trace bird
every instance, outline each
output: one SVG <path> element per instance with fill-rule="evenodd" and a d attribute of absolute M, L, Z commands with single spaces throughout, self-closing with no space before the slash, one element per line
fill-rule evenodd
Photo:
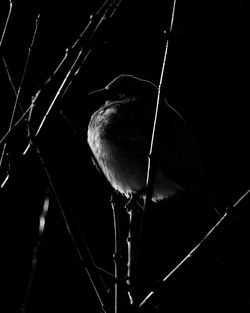
<path fill-rule="evenodd" d="M 149 80 L 137 77 L 131 74 L 122 74 L 116 77 L 103 88 L 95 90 L 89 93 L 89 101 L 98 108 L 91 116 L 88 124 L 87 141 L 95 161 L 107 180 L 116 191 L 128 198 L 138 194 L 145 198 L 146 183 L 148 164 L 148 159 L 152 135 L 158 91 L 158 86 Z M 189 126 L 181 114 L 169 104 L 164 95 L 160 100 L 152 154 L 153 178 L 152 187 L 152 201 L 156 202 L 173 197 L 181 193 L 199 190 L 199 184 L 202 174 L 201 162 L 197 154 L 195 141 Z"/>

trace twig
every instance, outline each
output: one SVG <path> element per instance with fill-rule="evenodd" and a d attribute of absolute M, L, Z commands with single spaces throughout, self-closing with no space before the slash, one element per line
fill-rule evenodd
<path fill-rule="evenodd" d="M 45 226 L 47 211 L 48 213 L 50 198 L 49 200 L 48 190 L 45 195 L 42 212 L 39 218 L 39 223 L 38 238 L 35 245 L 33 249 L 33 252 L 31 266 L 28 282 L 25 295 L 24 300 L 21 307 L 21 313 L 25 313 L 27 305 L 29 301 L 32 289 L 34 282 L 35 273 L 37 265 L 38 256 L 39 248 L 42 242 L 43 235 Z"/>
<path fill-rule="evenodd" d="M 157 126 L 158 114 L 161 96 L 161 90 L 162 84 L 165 68 L 168 50 L 169 44 L 169 37 L 167 37 L 164 55 L 159 84 L 158 87 L 157 99 L 156 104 L 154 119 L 152 132 L 149 152 L 148 157 L 148 165 L 147 169 L 146 186 L 146 193 L 144 203 L 144 209 L 142 214 L 144 215 L 148 208 L 149 205 L 151 200 L 153 191 L 154 175 L 155 166 L 154 165 L 154 147 L 155 135 Z M 174 0 L 172 9 L 171 20 L 169 30 L 169 34 L 173 33 L 172 32 L 174 19 L 175 14 L 176 0 Z M 142 217 L 141 234 L 143 230 L 143 226 L 144 216 Z"/>
<path fill-rule="evenodd" d="M 66 49 L 65 54 L 62 60 L 59 64 L 56 69 L 48 78 L 43 85 L 43 87 L 39 89 L 34 96 L 31 104 L 21 117 L 5 134 L 0 141 L 0 145 L 6 142 L 9 136 L 22 120 L 26 118 L 27 113 L 29 113 L 29 122 L 31 117 L 32 108 L 34 108 L 36 102 L 41 93 L 43 88 L 44 87 L 55 78 L 56 75 L 62 67 L 65 62 L 73 52 L 77 52 L 74 50 L 81 49 L 77 53 L 77 57 L 74 57 L 73 65 L 67 73 L 62 82 L 54 97 L 50 106 L 42 119 L 42 121 L 36 131 L 36 136 L 38 135 L 52 108 L 58 99 L 64 95 L 69 85 L 71 84 L 72 80 L 79 71 L 79 67 L 81 67 L 84 62 L 91 51 L 91 43 L 93 39 L 95 33 L 103 21 L 112 16 L 117 9 L 121 2 L 121 0 L 107 0 L 99 10 L 94 14 L 90 16 L 90 20 L 88 24 L 84 30 L 74 44 L 70 48 Z M 82 50 L 83 44 L 87 50 L 86 54 L 81 60 L 80 56 L 82 55 Z M 24 155 L 30 147 L 29 143 L 24 151 Z M 85 35 L 85 33 L 88 39 L 84 44 Z M 95 20 L 95 25 L 93 29 L 93 20 Z M 96 21 L 98 22 L 96 25 Z"/>
<path fill-rule="evenodd" d="M 10 18 L 13 6 L 13 4 L 11 0 L 9 0 L 9 9 L 6 20 L 3 31 L 1 36 L 0 43 L 0 54 L 1 56 L 1 51 L 3 42 L 6 32 L 7 28 Z M 2 188 L 8 180 L 9 176 L 10 165 L 8 161 L 8 168 L 7 173 L 4 180 L 1 184 L 0 188 Z M 5 149 L 5 147 L 3 147 L 2 153 L 0 157 L 0 168 L 1 168 L 3 160 L 4 153 Z M 3 59 L 4 61 L 4 58 Z"/>
<path fill-rule="evenodd" d="M 17 96 L 17 92 L 12 79 L 9 71 L 7 63 L 5 57 L 2 58 L 4 65 L 7 75 L 9 81 L 15 96 L 15 97 Z"/>
<path fill-rule="evenodd" d="M 127 211 L 129 218 L 129 227 L 127 239 L 127 253 L 128 257 L 127 264 L 127 283 L 130 287 L 131 290 L 131 278 L 132 260 L 134 256 L 132 252 L 133 245 L 132 240 L 133 240 L 132 227 L 133 214 L 133 210 L 129 210 Z M 128 290 L 129 301 L 130 299 L 130 305 L 132 306 L 134 302 L 133 295 L 130 290 L 129 292 Z"/>
<path fill-rule="evenodd" d="M 33 46 L 37 32 L 38 26 L 39 15 L 38 15 L 36 20 L 35 27 L 32 38 L 31 43 L 28 49 L 28 52 L 23 71 L 19 86 L 17 92 L 13 84 L 5 59 L 3 59 L 4 62 L 6 66 L 5 67 L 7 71 L 7 74 L 11 83 L 11 84 L 16 96 L 14 106 L 12 112 L 8 130 L 10 133 L 10 131 L 12 128 L 14 122 L 14 118 L 16 111 L 17 106 L 19 102 L 21 92 L 23 85 L 24 80 L 29 62 Z M 7 145 L 7 144 L 5 141 L 3 148 L 0 159 L 0 168 L 1 168 Z M 5 178 L 5 182 L 7 181 Z"/>
<path fill-rule="evenodd" d="M 112 196 L 111 201 L 111 205 L 113 214 L 114 234 L 114 257 L 113 255 L 114 263 L 114 275 L 116 282 L 115 280 L 114 289 L 114 313 L 118 313 L 118 285 L 117 281 L 119 277 L 118 276 L 118 271 L 120 255 L 120 234 L 119 219 L 118 214 L 117 205 L 114 201 Z"/>
<path fill-rule="evenodd" d="M 97 267 L 91 254 L 85 239 L 83 235 L 81 230 L 78 228 L 86 255 L 88 256 L 89 265 L 85 265 L 84 259 L 79 247 L 76 239 L 72 232 L 69 224 L 64 210 L 57 193 L 47 167 L 38 147 L 34 144 L 33 139 L 31 133 L 30 140 L 30 144 L 34 149 L 49 183 L 50 188 L 55 198 L 58 207 L 70 238 L 81 263 L 84 265 L 84 269 L 87 275 L 95 293 L 100 304 L 102 313 L 106 313 L 107 301 L 103 302 L 103 297 L 107 298 L 108 291 L 102 279 L 99 274 L 99 272 L 104 272 L 102 269 Z M 40 225 L 39 232 L 41 232 L 42 226 L 42 221 L 40 218 Z M 101 296 L 100 287 L 103 291 Z M 29 129 L 29 125 L 26 120 L 28 129 Z M 99 287 L 96 285 L 97 279 Z M 110 273 L 105 272 L 106 275 Z M 90 268 L 92 271 L 91 273 Z"/>
<path fill-rule="evenodd" d="M 6 20 L 2 34 L 0 42 L 0 50 L 2 46 L 2 45 L 6 32 L 9 21 L 11 15 L 13 4 L 11 0 L 9 0 L 9 10 Z"/>
<path fill-rule="evenodd" d="M 250 193 L 250 189 L 248 189 L 231 207 L 227 207 L 224 214 L 223 215 L 207 233 L 193 249 L 176 265 L 162 280 L 159 284 L 156 290 L 149 292 L 147 296 L 142 300 L 138 307 L 139 308 L 143 307 L 148 301 L 158 290 L 161 284 L 166 283 L 166 282 L 187 260 L 193 256 L 193 255 L 207 240 L 218 228 L 225 220 L 232 210 L 236 208 Z"/>
<path fill-rule="evenodd" d="M 94 291 L 100 305 L 102 313 L 106 313 L 106 307 L 108 306 L 106 301 L 104 302 L 99 290 L 98 289 L 96 283 L 95 284 L 96 279 L 99 279 L 99 276 L 95 274 L 95 272 L 91 273 L 88 267 L 84 265 L 84 259 L 81 252 L 74 235 L 73 234 L 71 230 L 71 228 L 68 222 L 65 212 L 58 195 L 57 193 L 51 177 L 45 163 L 43 158 L 41 155 L 40 151 L 36 145 L 35 147 L 33 143 L 32 145 L 35 149 L 36 154 L 39 160 L 47 178 L 49 185 L 54 196 L 58 207 L 62 217 L 67 230 L 69 236 L 76 252 L 81 262 L 84 266 L 84 269 L 89 279 Z M 103 288 L 103 283 L 101 280 L 101 284 Z M 107 295 L 108 294 L 105 294 L 105 299 Z M 96 269 L 98 269 L 97 266 Z"/>
<path fill-rule="evenodd" d="M 49 182 L 50 187 L 52 190 L 59 208 L 65 224 L 69 235 L 72 241 L 81 262 L 84 263 L 82 254 L 74 236 L 71 231 L 70 227 L 63 209 L 58 196 L 56 192 L 52 181 L 44 161 L 37 146 L 34 144 L 27 117 L 28 113 L 30 113 L 38 96 L 40 91 L 37 92 L 35 97 L 32 98 L 32 102 L 28 109 L 24 112 L 23 108 L 19 102 L 20 94 L 22 89 L 23 83 L 30 57 L 35 38 L 37 31 L 38 21 L 40 14 L 36 21 L 36 26 L 28 52 L 25 65 L 20 84 L 18 90 L 16 90 L 9 71 L 6 60 L 3 58 L 4 65 L 7 73 L 10 84 L 15 95 L 15 104 L 8 132 L 4 135 L 0 142 L 0 144 L 4 142 L 4 150 L 6 146 L 6 141 L 11 132 L 18 126 L 21 121 L 25 120 L 29 136 L 30 142 L 29 146 L 32 146 L 35 150 L 43 169 Z M 35 270 L 37 261 L 38 253 L 38 247 L 40 243 L 42 235 L 44 230 L 45 218 L 48 208 L 48 198 L 46 198 L 44 204 L 44 209 L 40 217 L 39 234 L 39 238 L 33 250 L 32 267 L 31 269 L 25 296 L 21 309 L 21 312 L 25 312 L 25 308 L 28 302 L 33 284 Z M 84 240 L 84 246 L 88 256 L 91 261 L 91 268 L 94 272 L 92 274 L 87 266 L 84 266 L 85 271 L 90 281 L 101 306 L 101 311 L 104 313 L 106 312 L 106 303 L 105 305 L 94 281 L 96 281 L 97 277 L 100 279 L 100 283 L 103 283 L 97 272 L 102 272 L 102 269 L 98 268 L 95 264 L 88 248 Z M 17 104 L 19 104 L 23 113 L 19 119 L 14 125 L 14 116 Z M 106 294 L 109 293 L 104 285 Z M 82 232 L 80 237 L 83 239 Z"/>
<path fill-rule="evenodd" d="M 121 0 L 106 0 L 100 9 L 96 13 L 91 15 L 88 25 L 86 27 L 74 44 L 70 48 L 66 49 L 63 59 L 59 64 L 59 65 L 49 78 L 46 80 L 45 85 L 52 80 L 52 79 L 58 72 L 69 56 L 71 51 L 74 55 L 72 64 L 67 72 L 54 97 L 35 133 L 35 137 L 39 134 L 49 114 L 59 97 L 63 95 L 68 88 L 74 78 L 92 50 L 91 45 L 93 39 L 101 25 L 107 18 L 112 17 L 118 6 L 121 2 Z"/>
<path fill-rule="evenodd" d="M 132 196 L 125 206 L 128 216 L 128 224 L 127 247 L 127 283 L 129 287 L 128 294 L 129 299 L 130 303 L 130 307 L 134 306 L 135 302 L 134 295 L 135 297 L 134 290 L 135 290 L 134 286 L 135 280 L 136 266 L 138 251 L 139 246 L 138 245 L 141 233 L 140 232 L 140 228 L 143 208 L 142 210 L 141 206 L 136 202 L 144 191 L 140 191 Z"/>
<path fill-rule="evenodd" d="M 100 292 L 100 288 L 97 287 L 96 282 L 98 279 L 98 284 L 103 288 L 105 295 L 105 299 L 108 294 L 108 290 L 106 288 L 103 281 L 99 275 L 99 272 L 101 272 L 101 269 L 97 267 L 91 254 L 81 230 L 78 228 L 84 248 L 90 264 L 89 266 L 85 265 L 84 259 L 79 247 L 76 239 L 72 232 L 69 224 L 64 210 L 59 198 L 48 170 L 44 160 L 37 145 L 35 145 L 33 139 L 32 135 L 29 130 L 29 124 L 27 120 L 26 121 L 28 130 L 30 134 L 30 144 L 34 149 L 44 171 L 56 201 L 58 207 L 70 238 L 81 263 L 84 265 L 84 269 L 87 275 L 95 293 L 100 304 L 102 313 L 106 313 L 107 301 L 104 302 Z M 91 274 L 90 267 L 92 271 Z"/>
<path fill-rule="evenodd" d="M 13 125 L 2 137 L 0 141 L 0 145 L 5 144 L 7 141 L 10 135 L 12 134 L 22 121 L 26 119 L 26 117 L 29 113 L 31 109 L 34 105 L 33 101 L 30 106 L 25 110 L 21 116 Z"/>
<path fill-rule="evenodd" d="M 25 75 L 26 75 L 31 53 L 35 39 L 36 35 L 37 35 L 38 23 L 40 15 L 38 14 L 35 24 L 35 27 L 32 38 L 31 43 L 28 49 L 28 52 L 24 67 L 24 68 L 20 82 L 18 89 L 16 93 L 16 97 L 14 105 L 9 126 L 9 131 L 12 127 L 13 123 L 17 105 L 20 98 L 21 93 L 24 81 Z M 12 80 L 11 81 L 12 83 Z"/>
<path fill-rule="evenodd" d="M 6 142 L 7 138 L 14 128 L 25 118 L 30 136 L 29 124 L 26 118 L 28 112 L 29 114 L 34 105 L 34 102 L 37 98 L 41 90 L 36 93 L 36 95 L 28 109 L 23 114 L 21 118 L 14 124 L 14 117 L 16 109 L 17 104 L 19 99 L 22 88 L 23 82 L 25 76 L 28 63 L 36 32 L 36 29 L 30 46 L 28 55 L 20 84 L 18 89 L 16 93 L 16 99 L 14 107 L 8 132 L 5 135 L 2 139 L 0 143 L 4 142 L 4 151 L 6 146 Z M 53 185 L 52 181 L 39 150 L 38 147 L 33 144 L 33 139 L 31 135 L 30 140 L 31 144 L 35 150 L 38 157 L 43 167 L 59 208 L 61 213 L 68 232 L 72 240 L 74 246 L 81 261 L 83 262 L 83 258 L 76 241 L 71 231 L 68 223 L 63 209 L 58 196 Z M 66 84 L 69 80 L 69 78 L 74 76 L 79 69 L 79 61 L 82 54 L 82 48 L 81 48 L 69 71 L 67 73 L 53 100 L 51 105 L 45 115 L 39 127 L 38 127 L 36 135 L 38 134 L 49 113 L 57 98 L 62 94 L 64 86 L 68 86 Z M 109 15 L 112 16 L 113 12 L 116 10 L 118 2 L 121 3 L 121 0 L 117 1 L 105 1 L 108 5 L 100 21 L 97 25 L 96 30 L 100 25 Z M 95 292 L 101 307 L 101 312 L 106 312 L 106 306 L 103 301 L 95 283 L 94 283 L 92 275 L 87 267 L 84 268 L 89 278 L 93 288 Z M 85 57 L 83 57 L 83 62 L 84 62 L 89 53 L 91 49 L 89 48 Z M 12 86 L 13 90 L 16 91 L 13 84 Z M 10 73 L 7 71 L 8 75 Z"/>

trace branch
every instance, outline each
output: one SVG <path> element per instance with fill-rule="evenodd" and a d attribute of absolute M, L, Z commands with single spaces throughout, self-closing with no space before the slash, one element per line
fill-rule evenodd
<path fill-rule="evenodd" d="M 11 0 L 9 0 L 9 10 L 6 20 L 2 34 L 0 42 L 0 47 L 1 49 L 2 45 L 6 32 L 9 21 L 11 15 L 13 4 Z"/>
<path fill-rule="evenodd" d="M 38 256 L 39 248 L 42 242 L 43 235 L 45 226 L 47 212 L 48 212 L 50 200 L 49 195 L 49 190 L 48 190 L 45 195 L 42 212 L 40 216 L 39 217 L 39 221 L 38 238 L 33 249 L 32 259 L 30 272 L 29 274 L 28 283 L 26 289 L 25 296 L 23 302 L 21 306 L 21 313 L 25 313 L 26 312 L 26 308 L 29 301 L 34 281 L 35 273 L 37 265 Z"/>
<path fill-rule="evenodd" d="M 122 0 L 107 0 L 98 11 L 90 16 L 90 19 L 88 24 L 80 35 L 76 41 L 71 47 L 66 49 L 65 54 L 62 60 L 56 69 L 49 77 L 45 82 L 44 87 L 53 80 L 55 76 L 66 62 L 70 56 L 73 59 L 70 64 L 69 69 L 63 79 L 50 105 L 42 119 L 35 133 L 35 137 L 39 134 L 50 112 L 55 104 L 65 93 L 82 66 L 91 52 L 93 48 L 91 46 L 93 42 L 97 32 L 103 22 L 112 17 L 115 12 L 120 4 Z"/>
<path fill-rule="evenodd" d="M 163 60 L 163 61 L 158 89 L 156 105 L 154 119 L 152 132 L 149 152 L 148 157 L 147 177 L 146 178 L 146 191 L 144 203 L 144 209 L 142 214 L 144 215 L 147 210 L 148 206 L 150 205 L 150 201 L 152 197 L 153 188 L 154 174 L 155 167 L 154 164 L 154 147 L 155 135 L 157 127 L 158 114 L 161 96 L 161 90 L 162 84 L 165 68 L 168 50 L 169 44 L 169 39 L 167 36 L 167 38 Z M 175 14 L 176 0 L 174 0 L 173 3 L 171 18 L 169 32 L 170 35 L 172 33 L 174 18 Z M 141 232 L 142 235 L 144 217 L 142 217 Z"/>
<path fill-rule="evenodd" d="M 189 259 L 190 259 L 197 250 L 208 240 L 211 236 L 222 224 L 226 219 L 233 209 L 235 209 L 250 193 L 250 189 L 248 189 L 231 207 L 227 207 L 224 214 L 215 224 L 200 241 L 178 264 L 178 265 L 171 270 L 162 280 L 158 285 L 156 289 L 148 293 L 148 294 L 141 302 L 138 307 L 138 308 L 142 308 L 148 301 L 151 297 L 157 294 L 164 283 L 166 283 L 171 276 Z"/>
<path fill-rule="evenodd" d="M 17 104 L 19 103 L 20 96 L 23 84 L 30 58 L 33 46 L 37 32 L 38 26 L 39 14 L 36 20 L 36 22 L 35 27 L 32 38 L 31 43 L 28 49 L 28 52 L 23 71 L 19 86 L 17 92 L 12 81 L 6 62 L 4 58 L 3 59 L 9 80 L 14 91 L 16 96 L 14 106 L 12 112 L 8 130 L 10 132 L 13 126 L 15 113 L 16 113 Z M 0 168 L 1 168 L 7 145 L 5 141 L 3 148 L 0 159 Z M 1 186 L 2 187 L 3 187 L 7 180 L 6 178 Z M 28 126 L 28 130 L 29 132 L 29 128 Z"/>
<path fill-rule="evenodd" d="M 90 264 L 90 266 L 87 265 L 85 261 L 79 245 L 78 244 L 75 236 L 72 231 L 63 207 L 47 167 L 38 147 L 34 145 L 32 145 L 40 162 L 49 184 L 49 186 L 55 198 L 56 203 L 62 218 L 68 234 L 79 259 L 84 268 L 84 270 L 88 277 L 100 305 L 101 311 L 103 313 L 107 313 L 106 309 L 108 306 L 107 302 L 108 291 L 107 291 L 101 278 L 100 277 L 98 272 L 101 271 L 95 264 L 82 233 L 80 233 L 83 245 Z M 40 222 L 40 227 L 39 231 L 41 234 L 41 219 Z M 94 270 L 91 273 L 90 269 Z"/>

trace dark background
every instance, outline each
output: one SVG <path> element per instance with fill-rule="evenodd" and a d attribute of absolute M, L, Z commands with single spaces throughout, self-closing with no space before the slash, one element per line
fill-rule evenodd
<path fill-rule="evenodd" d="M 173 36 L 170 41 L 163 86 L 169 101 L 188 121 L 196 136 L 200 155 L 204 165 L 204 170 L 214 189 L 221 210 L 233 203 L 249 188 L 249 143 L 250 137 L 249 114 L 249 27 L 250 15 L 248 0 L 220 1 L 177 1 Z M 88 104 L 87 94 L 91 91 L 102 87 L 120 73 L 129 73 L 158 83 L 166 41 L 165 31 L 169 25 L 172 1 L 149 1 L 123 1 L 113 18 L 105 24 L 93 46 L 93 50 L 62 100 L 57 102 L 37 139 L 37 145 L 73 232 L 78 236 L 77 225 L 81 228 L 97 265 L 113 272 L 113 234 L 112 213 L 109 202 L 111 189 L 93 166 L 86 142 L 86 128 L 93 109 Z M 37 91 L 42 88 L 42 94 L 34 111 L 32 123 L 36 126 L 48 107 L 56 90 L 56 84 L 66 72 L 47 88 L 41 86 L 63 58 L 66 49 L 72 45 L 89 21 L 89 16 L 101 6 L 101 1 L 70 1 L 14 1 L 12 12 L 1 50 L 0 78 L 1 82 L 0 129 L 1 137 L 7 131 L 15 97 L 2 61 L 4 55 L 14 84 L 18 89 L 38 13 L 40 14 L 37 33 L 20 96 L 20 101 L 25 109 Z M 207 308 L 225 310 L 229 308 L 244 312 L 250 306 L 249 291 L 249 199 L 246 198 L 195 255 L 171 277 L 161 292 L 161 297 L 155 300 L 162 312 L 177 312 L 186 308 L 201 312 Z M 22 123 L 9 138 L 6 150 L 7 154 L 1 168 L 1 182 L 9 169 L 10 178 L 0 193 L 0 218 L 1 284 L 4 291 L 0 296 L 4 312 L 19 312 L 26 293 L 31 267 L 32 251 L 37 242 L 39 220 L 49 183 L 36 151 L 32 148 L 24 158 L 21 154 L 28 143 L 26 125 Z M 50 190 L 50 205 L 32 287 L 26 312 L 100 312 L 97 299 L 68 234 L 54 195 Z M 205 201 L 191 195 L 182 197 L 154 205 L 149 214 L 150 225 L 142 252 L 138 273 L 138 296 L 143 297 L 156 281 L 163 278 L 205 234 L 218 218 Z M 0 34 L 7 18 L 9 1 L 5 0 L 0 3 Z M 82 132 L 76 131 L 68 121 L 69 117 L 77 121 Z M 105 279 L 106 285 L 111 286 L 110 280 Z M 18 107 L 16 118 L 21 114 Z"/>

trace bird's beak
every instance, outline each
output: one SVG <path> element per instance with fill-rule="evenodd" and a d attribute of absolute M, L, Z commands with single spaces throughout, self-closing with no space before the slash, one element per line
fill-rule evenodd
<path fill-rule="evenodd" d="M 99 105 L 104 104 L 107 99 L 109 94 L 108 89 L 104 88 L 102 89 L 96 90 L 91 92 L 88 94 L 88 98 L 90 105 L 96 105 L 101 106 Z"/>

